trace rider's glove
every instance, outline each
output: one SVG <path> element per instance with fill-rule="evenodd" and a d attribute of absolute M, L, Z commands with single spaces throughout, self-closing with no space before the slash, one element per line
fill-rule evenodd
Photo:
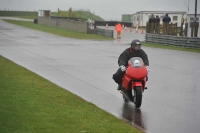
<path fill-rule="evenodd" d="M 150 72 L 150 70 L 149 66 L 146 66 L 147 71 Z"/>
<path fill-rule="evenodd" d="M 120 66 L 122 72 L 125 71 L 126 71 L 126 67 L 123 65 Z"/>

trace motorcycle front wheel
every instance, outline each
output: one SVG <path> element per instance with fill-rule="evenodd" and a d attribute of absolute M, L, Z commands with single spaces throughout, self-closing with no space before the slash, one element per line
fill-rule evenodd
<path fill-rule="evenodd" d="M 140 107 L 142 103 L 142 87 L 135 87 L 134 92 L 134 103 L 136 108 L 140 108 Z"/>

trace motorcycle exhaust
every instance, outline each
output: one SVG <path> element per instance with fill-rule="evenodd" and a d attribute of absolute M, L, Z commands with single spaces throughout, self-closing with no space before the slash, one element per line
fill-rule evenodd
<path fill-rule="evenodd" d="M 126 99 L 132 102 L 134 101 L 132 100 L 121 90 L 119 90 L 120 93 L 125 96 Z"/>
<path fill-rule="evenodd" d="M 121 90 L 119 90 L 120 93 L 124 95 L 124 92 Z"/>

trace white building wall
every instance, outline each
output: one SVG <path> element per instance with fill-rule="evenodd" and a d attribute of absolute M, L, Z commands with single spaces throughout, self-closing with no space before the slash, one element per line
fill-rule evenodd
<path fill-rule="evenodd" d="M 142 14 L 134 14 L 133 17 L 133 25 L 135 28 L 137 23 L 139 27 L 144 26 L 146 27 L 146 22 L 149 21 L 149 17 L 151 16 L 151 13 L 146 13 Z M 170 19 L 171 17 L 171 22 L 175 23 L 176 22 L 178 27 L 181 27 L 182 14 L 169 14 Z M 162 16 L 164 15 L 163 13 L 159 13 L 159 14 L 154 14 L 155 18 L 156 16 L 157 15 L 159 16 L 161 21 L 160 20 L 161 25 L 163 23 L 162 20 Z M 173 20 L 173 16 L 177 16 L 177 20 Z M 137 19 L 134 19 L 134 17 L 136 18 L 141 18 L 139 19 L 138 20 L 137 22 Z M 184 18 L 186 17 L 184 14 Z M 142 15 L 142 19 L 141 17 Z"/>
<path fill-rule="evenodd" d="M 39 10 L 38 12 L 38 16 L 41 17 L 45 16 L 44 15 L 44 11 L 43 10 Z"/>
<path fill-rule="evenodd" d="M 38 17 L 48 17 L 51 16 L 51 11 L 49 10 L 39 10 L 38 13 Z M 48 15 L 49 16 L 47 16 L 47 15 Z"/>
<path fill-rule="evenodd" d="M 182 18 L 182 14 L 169 14 L 170 19 L 171 17 L 171 22 L 176 23 L 177 23 L 177 26 L 180 27 L 181 27 Z M 175 16 L 177 16 L 177 20 L 173 20 L 174 15 Z M 185 18 L 187 16 L 184 15 L 183 17 Z"/>
<path fill-rule="evenodd" d="M 136 27 L 137 21 L 137 14 L 134 14 L 132 17 L 133 28 L 134 27 Z"/>

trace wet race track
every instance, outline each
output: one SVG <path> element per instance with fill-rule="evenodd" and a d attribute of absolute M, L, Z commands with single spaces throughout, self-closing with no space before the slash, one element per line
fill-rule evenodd
<path fill-rule="evenodd" d="M 98 41 L 78 40 L 66 38 L 17 26 L 9 24 L 1 20 L 0 21 L 0 55 L 1 55 L 30 70 L 83 98 L 88 101 L 109 112 L 119 118 L 130 122 L 130 123 L 143 131 L 153 133 L 200 133 L 200 112 L 199 114 L 200 106 L 200 54 L 198 53 L 186 52 L 143 47 L 143 49 L 148 55 L 150 63 L 150 69 L 149 80 L 147 84 L 148 89 L 143 94 L 143 102 L 140 109 L 136 109 L 132 103 L 126 104 L 123 103 L 122 96 L 116 89 L 117 85 L 112 79 L 112 74 L 115 73 L 118 67 L 117 62 L 118 57 L 122 51 L 128 47 L 127 43 L 136 38 L 143 39 L 145 35 L 133 33 L 124 33 L 121 40 L 107 41 Z"/>

